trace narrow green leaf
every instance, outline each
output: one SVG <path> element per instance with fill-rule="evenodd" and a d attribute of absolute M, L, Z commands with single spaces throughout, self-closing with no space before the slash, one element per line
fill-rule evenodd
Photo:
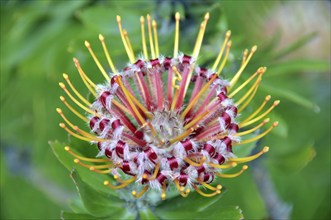
<path fill-rule="evenodd" d="M 104 218 L 98 218 L 87 214 L 71 213 L 73 212 L 62 211 L 61 215 L 61 219 L 64 220 L 75 220 L 73 219 L 82 220 L 94 220 L 99 219 L 97 220 L 106 219 Z"/>
<path fill-rule="evenodd" d="M 278 168 L 283 172 L 287 172 L 291 173 L 300 171 L 302 169 L 310 163 L 316 155 L 316 153 L 315 148 L 314 148 L 312 143 L 310 143 L 310 144 L 304 147 L 299 149 L 300 150 L 297 149 L 291 153 L 285 155 L 281 155 L 274 157 L 270 158 L 270 163 Z"/>
<path fill-rule="evenodd" d="M 306 35 L 300 38 L 295 42 L 277 53 L 274 55 L 274 59 L 278 59 L 291 53 L 307 44 L 310 41 L 317 36 L 317 32 L 313 32 L 311 33 Z"/>
<path fill-rule="evenodd" d="M 88 211 L 88 212 L 94 216 L 99 217 L 109 216 L 116 213 L 125 207 L 125 203 L 124 200 L 122 200 L 116 197 L 109 194 L 101 193 L 98 192 L 83 182 L 76 171 L 74 169 L 71 174 L 71 176 L 76 185 L 77 189 L 85 207 Z"/>
<path fill-rule="evenodd" d="M 139 211 L 139 215 L 141 220 L 155 220 L 160 219 L 148 208 L 144 208 L 146 209 L 143 209 Z"/>
<path fill-rule="evenodd" d="M 295 74 L 305 72 L 329 72 L 330 64 L 329 62 L 321 60 L 290 60 L 290 61 L 278 63 L 273 64 L 273 65 L 268 68 L 268 72 L 266 73 L 266 77 L 280 76 L 284 75 Z"/>
<path fill-rule="evenodd" d="M 262 83 L 260 87 L 261 89 L 266 91 L 269 93 L 273 94 L 277 97 L 279 97 L 283 99 L 286 99 L 299 105 L 306 108 L 311 110 L 315 112 L 319 112 L 320 110 L 319 106 L 302 96 L 290 90 L 282 89 L 284 88 L 281 89 L 271 86 L 266 83 Z"/>
<path fill-rule="evenodd" d="M 223 206 L 219 200 L 223 195 L 218 195 L 211 198 L 202 196 L 195 192 L 190 194 L 188 198 L 184 198 L 180 196 L 167 200 L 167 202 L 162 203 L 156 207 L 155 213 L 162 219 L 243 219 L 242 211 L 238 207 L 234 206 Z M 191 207 L 195 207 L 194 211 Z"/>

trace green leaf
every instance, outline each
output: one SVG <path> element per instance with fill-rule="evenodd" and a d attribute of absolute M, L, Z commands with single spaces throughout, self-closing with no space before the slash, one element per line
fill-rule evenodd
<path fill-rule="evenodd" d="M 50 141 L 49 143 L 51 146 L 54 153 L 60 162 L 70 171 L 74 168 L 80 175 L 83 181 L 89 185 L 96 190 L 107 194 L 111 194 L 115 196 L 118 195 L 116 191 L 110 189 L 103 184 L 105 180 L 112 182 L 113 182 L 109 175 L 104 174 L 104 175 L 93 172 L 86 168 L 81 166 L 74 163 L 74 157 L 67 152 L 64 148 L 66 145 L 61 143 L 57 141 L 52 142 Z M 81 156 L 82 155 L 77 152 L 76 153 Z"/>
<path fill-rule="evenodd" d="M 287 55 L 304 46 L 310 41 L 317 36 L 317 33 L 315 32 L 313 32 L 300 38 L 295 42 L 274 55 L 274 59 L 282 58 L 282 57 Z"/>
<path fill-rule="evenodd" d="M 268 72 L 266 73 L 266 77 L 280 76 L 284 75 L 295 74 L 305 72 L 328 72 L 330 67 L 330 63 L 326 61 L 320 60 L 292 60 L 288 61 L 274 64 L 268 68 Z"/>
<path fill-rule="evenodd" d="M 148 208 L 144 208 L 146 209 L 143 209 L 139 211 L 139 215 L 141 220 L 155 220 L 160 219 Z"/>
<path fill-rule="evenodd" d="M 71 213 L 73 212 L 62 211 L 61 214 L 61 219 L 64 220 L 71 220 L 75 219 L 80 220 L 90 220 L 99 219 L 97 220 L 103 219 L 107 219 L 105 218 L 97 218 L 93 216 L 87 214 Z"/>
<path fill-rule="evenodd" d="M 195 192 L 190 194 L 188 198 L 184 198 L 180 196 L 170 199 L 163 203 L 157 206 L 155 212 L 161 219 L 242 219 L 243 217 L 242 212 L 238 206 L 225 206 L 219 201 L 222 196 L 218 195 L 211 198 L 202 196 Z M 194 211 L 191 207 L 195 207 Z"/>
<path fill-rule="evenodd" d="M 288 127 L 287 123 L 284 118 L 280 115 L 274 112 L 273 112 L 268 116 L 272 121 L 272 123 L 278 121 L 279 123 L 277 127 L 276 127 L 272 130 L 272 134 L 274 134 L 280 137 L 284 138 L 288 137 Z"/>
<path fill-rule="evenodd" d="M 82 181 L 78 174 L 74 169 L 71 174 L 71 176 L 76 185 L 77 189 L 85 207 L 88 211 L 88 212 L 94 216 L 99 217 L 110 216 L 117 213 L 119 211 L 125 207 L 125 203 L 124 200 L 122 200 L 116 197 L 109 194 L 101 193 L 98 192 L 92 188 Z"/>
<path fill-rule="evenodd" d="M 300 171 L 302 169 L 308 165 L 313 159 L 316 155 L 316 153 L 315 148 L 314 148 L 312 143 L 303 148 L 297 149 L 291 153 L 274 157 L 273 156 L 269 162 L 274 166 L 275 166 L 283 172 L 287 172 L 291 173 Z"/>
<path fill-rule="evenodd" d="M 286 99 L 299 105 L 306 108 L 311 110 L 315 112 L 319 112 L 320 110 L 319 106 L 302 96 L 290 90 L 287 90 L 283 88 L 278 88 L 268 85 L 270 84 L 264 83 L 260 86 L 261 89 L 273 94 L 278 97 L 281 97 L 282 99 Z"/>

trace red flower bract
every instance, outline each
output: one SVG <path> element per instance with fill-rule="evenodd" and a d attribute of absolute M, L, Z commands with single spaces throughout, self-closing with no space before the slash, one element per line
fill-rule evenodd
<path fill-rule="evenodd" d="M 233 147 L 258 140 L 271 131 L 278 123 L 276 122 L 264 132 L 248 139 L 243 138 L 246 134 L 251 134 L 269 121 L 265 116 L 280 102 L 276 101 L 269 109 L 262 111 L 265 105 L 271 98 L 267 96 L 262 105 L 239 123 L 236 116 L 245 109 L 254 97 L 266 68 L 261 67 L 241 85 L 234 87 L 256 49 L 254 45 L 250 53 L 246 50 L 239 70 L 230 81 L 222 79 L 220 74 L 226 62 L 231 45 L 230 31 L 227 32 L 219 53 L 212 68 L 208 69 L 199 67 L 196 62 L 209 16 L 208 12 L 201 25 L 192 55 L 178 54 L 179 26 L 180 17 L 177 12 L 174 48 L 174 57 L 164 57 L 159 54 L 158 38 L 156 22 L 147 15 L 148 32 L 151 54 L 147 50 L 145 35 L 144 18 L 141 19 L 143 58 L 136 59 L 126 31 L 122 29 L 121 18 L 117 17 L 122 41 L 131 63 L 120 72 L 116 70 L 108 52 L 103 35 L 99 37 L 112 72 L 109 76 L 95 55 L 89 43 L 85 44 L 98 67 L 108 83 L 98 85 L 94 84 L 82 69 L 77 59 L 74 58 L 74 62 L 85 85 L 96 98 L 92 104 L 78 92 L 70 81 L 68 75 L 64 74 L 65 79 L 77 98 L 76 99 L 62 82 L 59 86 L 65 91 L 72 101 L 89 115 L 85 116 L 77 111 L 61 96 L 62 102 L 77 116 L 90 125 L 91 133 L 84 131 L 71 123 L 65 116 L 61 109 L 56 109 L 66 123 L 60 124 L 68 133 L 80 139 L 96 144 L 100 152 L 97 156 L 102 158 L 87 158 L 78 155 L 67 146 L 66 150 L 75 157 L 74 162 L 100 174 L 112 174 L 118 184 L 113 185 L 106 180 L 104 184 L 113 189 L 123 188 L 134 182 L 137 188 L 131 192 L 134 197 L 139 198 L 150 188 L 160 190 L 162 199 L 166 199 L 166 190 L 174 185 L 182 196 L 186 197 L 192 188 L 205 197 L 213 196 L 221 192 L 221 185 L 213 186 L 214 177 L 229 178 L 236 177 L 249 167 L 245 165 L 237 172 L 232 174 L 224 173 L 224 170 L 255 159 L 270 149 L 265 146 L 258 154 L 238 159 L 232 150 Z M 247 92 L 237 99 L 238 94 L 247 86 Z M 258 125 L 248 128 L 259 121 L 263 121 Z M 198 186 L 203 186 L 207 191 L 201 190 Z"/>

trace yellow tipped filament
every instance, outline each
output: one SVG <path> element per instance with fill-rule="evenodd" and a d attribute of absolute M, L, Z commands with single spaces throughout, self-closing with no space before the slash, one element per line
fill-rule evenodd
<path fill-rule="evenodd" d="M 216 190 L 215 192 L 208 194 L 203 192 L 199 189 L 200 188 L 195 185 L 193 185 L 194 189 L 201 195 L 205 197 L 212 197 L 216 195 L 221 193 L 221 190 Z"/>
<path fill-rule="evenodd" d="M 125 38 L 125 37 L 122 26 L 121 21 L 121 17 L 117 15 L 117 17 L 116 17 L 119 29 L 120 34 L 121 36 L 122 42 L 124 46 L 129 59 L 131 63 L 134 63 L 135 62 L 135 58 L 129 47 Z"/>
<path fill-rule="evenodd" d="M 148 60 L 148 54 L 146 44 L 145 30 L 144 25 L 145 27 L 144 22 L 144 18 L 142 15 L 140 18 L 141 28 L 142 38 L 143 52 L 145 60 Z"/>
<path fill-rule="evenodd" d="M 271 131 L 274 127 L 278 126 L 278 122 L 274 122 L 272 126 L 264 132 L 259 135 L 258 135 L 254 137 L 243 141 L 237 144 L 234 144 L 233 146 L 246 144 L 249 143 L 250 143 L 259 139 L 263 137 Z"/>
<path fill-rule="evenodd" d="M 87 137 L 79 135 L 70 130 L 64 123 L 60 123 L 59 126 L 65 130 L 71 135 L 79 139 L 89 142 L 95 141 L 98 142 L 103 142 L 107 141 L 107 139 L 103 139 L 95 137 L 91 138 L 93 137 Z"/>
<path fill-rule="evenodd" d="M 157 28 L 157 24 L 155 20 L 152 21 L 152 22 L 154 37 L 155 45 L 155 49 L 156 57 L 159 57 L 159 48 L 158 39 Z"/>
<path fill-rule="evenodd" d="M 227 49 L 225 55 L 225 56 L 217 72 L 217 76 L 218 74 L 219 76 L 222 71 L 227 61 L 231 46 L 232 46 L 232 41 L 229 41 L 227 45 Z"/>
<path fill-rule="evenodd" d="M 244 54 L 243 52 L 243 57 L 241 66 L 244 65 L 244 64 L 246 61 L 248 54 L 248 49 L 245 49 Z"/>
<path fill-rule="evenodd" d="M 253 46 L 248 57 L 245 61 L 245 62 L 240 68 L 230 82 L 230 86 L 228 90 L 229 92 L 237 82 L 240 76 L 245 68 L 249 62 L 251 58 L 257 49 L 257 45 Z"/>
<path fill-rule="evenodd" d="M 106 56 L 109 66 L 111 69 L 113 73 L 117 73 L 116 69 L 113 63 L 108 50 L 105 43 L 104 38 L 105 37 L 101 34 L 99 34 L 99 39 L 101 42 L 104 52 L 105 56 Z"/>
<path fill-rule="evenodd" d="M 204 112 L 193 119 L 191 122 L 184 126 L 185 131 L 186 130 L 190 128 L 197 123 L 203 118 L 210 113 L 208 112 L 210 111 L 206 111 Z"/>
<path fill-rule="evenodd" d="M 280 101 L 281 100 L 276 100 L 271 107 L 262 114 L 253 119 L 250 120 L 246 122 L 239 123 L 239 127 L 241 128 L 247 126 L 256 122 L 257 121 L 258 121 L 263 118 L 267 115 L 278 105 L 279 105 Z"/>
<path fill-rule="evenodd" d="M 107 186 L 112 189 L 119 189 L 123 188 L 127 186 L 131 183 L 136 180 L 136 177 L 134 177 L 130 179 L 125 183 L 115 186 L 109 183 L 109 181 L 104 181 L 104 185 Z"/>
<path fill-rule="evenodd" d="M 151 22 L 151 18 L 149 14 L 148 13 L 146 17 L 147 17 L 148 30 L 149 38 L 151 53 L 152 59 L 155 59 L 156 58 L 155 55 L 154 45 L 153 40 L 152 31 Z"/>
<path fill-rule="evenodd" d="M 160 168 L 160 163 L 157 163 L 154 170 L 152 177 L 149 177 L 145 175 L 144 177 L 143 175 L 143 178 L 149 180 L 150 181 L 155 180 Z"/>
<path fill-rule="evenodd" d="M 133 55 L 134 57 L 134 52 L 132 48 L 131 42 L 127 31 L 124 29 L 123 28 L 123 33 L 128 46 L 130 50 L 130 51 Z"/>
<path fill-rule="evenodd" d="M 190 191 L 190 189 L 186 189 L 186 190 L 185 192 L 185 188 L 180 186 L 177 178 L 176 180 L 175 178 L 174 182 L 177 189 L 181 195 L 183 197 L 187 197 Z"/>
<path fill-rule="evenodd" d="M 271 96 L 269 95 L 267 96 L 266 96 L 263 102 L 257 110 L 250 115 L 245 119 L 241 122 L 243 123 L 248 121 L 257 115 L 263 108 L 266 104 L 271 98 Z"/>
<path fill-rule="evenodd" d="M 245 94 L 246 95 L 242 96 L 240 100 L 235 103 L 236 107 L 237 106 L 241 104 L 246 100 L 247 100 L 247 97 L 252 94 L 255 94 L 255 92 L 253 91 L 257 90 L 258 87 L 261 81 L 262 81 L 261 76 L 262 75 L 260 75 L 255 82 Z"/>
<path fill-rule="evenodd" d="M 205 182 L 204 182 L 198 178 L 197 180 L 199 184 L 200 184 L 209 189 L 215 191 L 223 189 L 222 188 L 222 187 L 219 183 L 216 187 L 209 185 L 211 184 L 209 184 Z"/>
<path fill-rule="evenodd" d="M 246 165 L 244 165 L 240 171 L 236 173 L 232 174 L 217 173 L 214 175 L 216 175 L 223 178 L 233 178 L 237 177 L 243 173 L 244 171 L 248 169 L 248 166 Z"/>
<path fill-rule="evenodd" d="M 149 189 L 149 185 L 146 185 L 141 192 L 137 193 L 134 189 L 134 191 L 132 191 L 132 195 L 136 198 L 138 199 L 139 198 Z"/>
<path fill-rule="evenodd" d="M 269 151 L 269 147 L 267 146 L 265 146 L 260 152 L 254 155 L 246 157 L 238 158 L 230 158 L 229 161 L 232 161 L 238 163 L 244 163 L 252 161 L 256 159 L 262 155 L 263 154 Z"/>
<path fill-rule="evenodd" d="M 210 163 L 207 163 L 207 165 L 218 169 L 224 169 L 231 168 L 237 166 L 237 163 L 232 162 L 224 164 L 220 164 L 222 165 L 212 163 L 208 162 Z"/>
<path fill-rule="evenodd" d="M 209 12 L 205 14 L 204 21 L 201 23 L 200 28 L 196 41 L 194 49 L 192 55 L 195 58 L 197 58 L 199 54 L 201 47 L 204 35 L 208 20 L 209 20 Z"/>
<path fill-rule="evenodd" d="M 215 79 L 217 76 L 216 74 L 212 76 L 212 77 L 204 86 L 194 98 L 186 108 L 181 115 L 182 120 L 186 115 L 196 103 L 199 99 L 202 94 L 208 89 L 211 84 Z"/>
<path fill-rule="evenodd" d="M 63 78 L 65 79 L 72 90 L 81 101 L 82 101 L 88 106 L 92 105 L 91 104 L 91 103 L 86 100 L 75 88 L 72 84 L 70 80 L 68 75 L 64 73 L 63 74 Z"/>
<path fill-rule="evenodd" d="M 162 185 L 162 191 L 161 196 L 162 200 L 165 200 L 166 198 L 166 189 L 167 187 L 165 181 Z"/>
<path fill-rule="evenodd" d="M 66 151 L 76 158 L 82 160 L 82 161 L 91 162 L 103 163 L 104 162 L 109 162 L 109 160 L 108 159 L 94 158 L 89 158 L 81 156 L 77 154 L 72 151 L 71 150 L 69 146 L 66 146 L 64 147 L 65 151 Z"/>
<path fill-rule="evenodd" d="M 206 159 L 207 158 L 203 156 L 200 160 L 199 163 L 195 162 L 188 157 L 184 158 L 183 160 L 189 164 L 195 167 L 199 167 L 202 166 Z"/>
<path fill-rule="evenodd" d="M 212 70 L 216 70 L 217 67 L 222 57 L 225 47 L 226 46 L 229 39 L 231 35 L 231 31 L 229 29 L 226 33 L 224 41 L 222 47 L 221 47 L 218 55 L 213 65 Z"/>
<path fill-rule="evenodd" d="M 89 42 L 87 41 L 85 41 L 85 45 L 89 51 L 94 61 L 98 67 L 100 71 L 103 75 L 107 81 L 110 81 L 110 79 L 108 75 L 100 63 L 98 59 L 92 49 Z"/>
<path fill-rule="evenodd" d="M 86 117 L 77 112 L 72 106 L 68 104 L 63 96 L 60 96 L 60 99 L 69 109 L 71 111 L 78 117 L 84 121 L 87 122 L 89 121 Z"/>
<path fill-rule="evenodd" d="M 175 17 L 176 23 L 175 32 L 174 47 L 174 58 L 176 58 L 178 54 L 179 44 L 179 31 L 180 17 L 180 13 L 178 12 L 176 12 Z"/>
<path fill-rule="evenodd" d="M 238 113 L 241 113 L 249 104 L 253 99 L 254 98 L 259 86 L 260 83 L 260 81 L 254 89 L 252 93 L 250 94 L 250 91 L 248 91 L 248 95 L 249 93 L 250 95 L 248 99 L 244 102 L 244 104 L 240 106 L 239 110 L 238 108 Z"/>
<path fill-rule="evenodd" d="M 187 130 L 180 135 L 168 141 L 172 144 L 174 143 L 182 140 L 192 133 L 192 132 L 198 128 L 199 128 L 198 124 L 197 126 L 195 126 Z"/>
<path fill-rule="evenodd" d="M 247 84 L 253 80 L 257 75 L 262 73 L 265 72 L 265 68 L 261 67 L 254 73 L 254 74 L 243 83 L 234 91 L 229 94 L 228 97 L 231 98 L 244 88 Z"/>
<path fill-rule="evenodd" d="M 95 115 L 99 117 L 101 117 L 100 115 L 94 112 L 88 108 L 86 107 L 82 104 L 76 99 L 72 96 L 70 92 L 66 89 L 65 85 L 61 82 L 60 81 L 59 85 L 66 93 L 75 104 L 76 104 L 85 111 L 93 115 Z"/>
<path fill-rule="evenodd" d="M 234 134 L 234 136 L 241 136 L 246 135 L 252 133 L 257 130 L 261 127 L 263 126 L 271 120 L 268 118 L 266 119 L 258 125 L 257 126 L 253 128 L 242 132 L 237 132 L 239 133 Z"/>
<path fill-rule="evenodd" d="M 80 65 L 78 60 L 75 58 L 73 58 L 73 60 L 77 69 L 79 73 L 81 78 L 85 85 L 91 93 L 92 94 L 96 97 L 96 93 L 95 91 L 96 85 L 90 80 L 82 69 Z"/>

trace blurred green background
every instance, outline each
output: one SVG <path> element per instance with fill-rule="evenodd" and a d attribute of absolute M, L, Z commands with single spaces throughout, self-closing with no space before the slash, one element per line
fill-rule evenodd
<path fill-rule="evenodd" d="M 100 82 L 101 78 L 84 45 L 84 40 L 90 41 L 97 54 L 101 54 L 102 49 L 98 41 L 98 33 L 104 35 L 117 68 L 123 68 L 127 61 L 118 33 L 116 18 L 117 14 L 122 16 L 123 24 L 128 31 L 135 51 L 140 52 L 140 37 L 139 16 L 149 13 L 158 21 L 161 50 L 164 55 L 171 55 L 174 24 L 173 14 L 178 11 L 184 16 L 181 25 L 180 50 L 186 53 L 191 53 L 199 24 L 205 12 L 210 11 L 211 15 L 199 60 L 200 64 L 208 65 L 216 55 L 226 30 L 232 30 L 233 46 L 225 72 L 225 76 L 230 76 L 240 61 L 243 50 L 256 44 L 260 47 L 245 72 L 250 75 L 259 66 L 268 66 L 257 100 L 259 104 L 265 95 L 271 94 L 274 100 L 280 98 L 281 104 L 271 116 L 281 123 L 261 144 L 271 146 L 271 151 L 258 161 L 252 164 L 253 168 L 240 177 L 222 182 L 230 190 L 222 197 L 220 205 L 239 205 L 246 219 L 271 219 L 278 215 L 272 211 L 288 213 L 291 219 L 330 219 L 330 23 L 330 1 L 273 1 L 269 2 L 257 1 L 204 1 L 200 0 L 184 1 L 99 1 L 95 0 L 73 1 L 1 1 L 1 123 L 1 214 L 0 219 L 59 219 L 61 210 L 69 210 L 67 201 L 77 196 L 74 185 L 69 177 L 69 172 L 58 162 L 47 141 L 54 140 L 67 141 L 69 136 L 57 125 L 61 120 L 54 108 L 61 106 L 59 98 L 62 93 L 58 86 L 64 72 L 69 73 L 73 82 L 78 80 L 78 75 L 71 58 L 76 56 L 94 80 Z M 262 179 L 260 173 L 268 174 Z M 276 203 L 271 202 L 276 198 Z"/>

